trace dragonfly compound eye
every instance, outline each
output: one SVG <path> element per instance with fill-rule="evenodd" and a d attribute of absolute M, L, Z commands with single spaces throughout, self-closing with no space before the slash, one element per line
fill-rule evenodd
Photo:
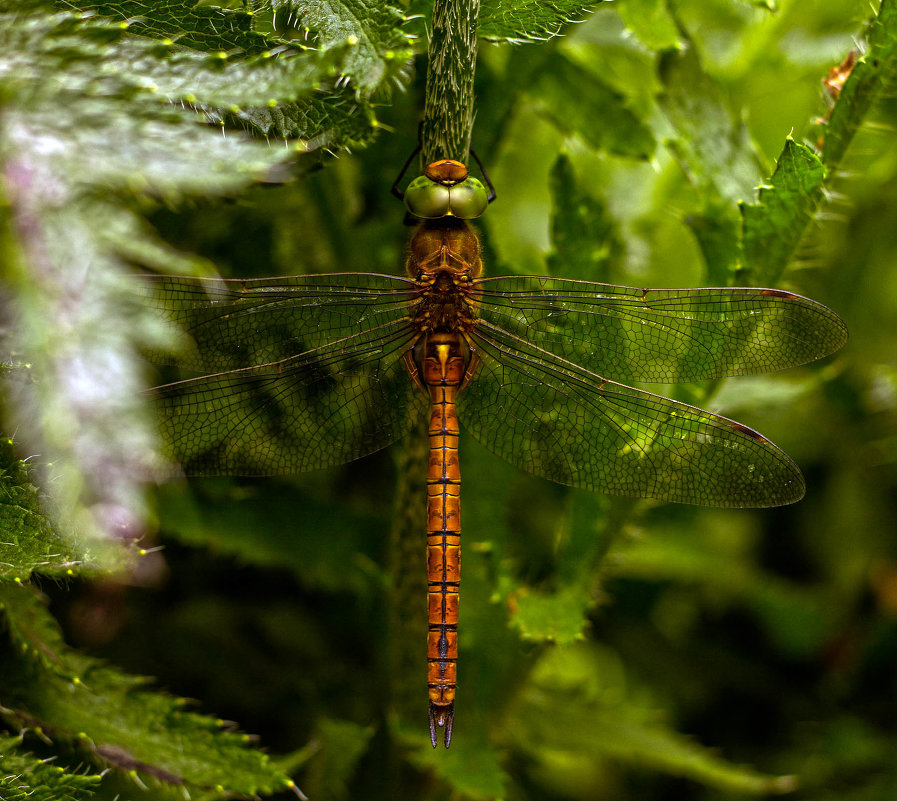
<path fill-rule="evenodd" d="M 470 176 L 455 185 L 448 185 L 434 180 L 425 175 L 413 180 L 406 189 L 404 199 L 406 207 L 411 214 L 422 219 L 438 219 L 449 215 L 464 220 L 475 219 L 483 213 L 488 205 L 488 194 L 482 182 Z"/>

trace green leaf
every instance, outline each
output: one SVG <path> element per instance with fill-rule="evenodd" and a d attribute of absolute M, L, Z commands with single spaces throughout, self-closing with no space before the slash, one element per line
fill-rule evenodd
<path fill-rule="evenodd" d="M 850 143 L 876 99 L 891 85 L 897 68 L 897 0 L 882 0 L 879 11 L 872 24 L 868 37 L 868 50 L 853 68 L 832 109 L 823 132 L 822 160 L 830 171 L 834 171 L 840 163 Z"/>
<path fill-rule="evenodd" d="M 233 555 L 248 564 L 285 568 L 294 572 L 306 587 L 315 587 L 330 591 L 370 592 L 374 554 L 365 554 L 372 544 L 383 540 L 385 533 L 373 518 L 352 512 L 343 505 L 316 498 L 293 484 L 282 484 L 260 497 L 225 483 L 203 482 L 202 488 L 192 493 L 182 484 L 171 484 L 158 490 L 160 519 L 178 521 L 178 526 L 170 528 L 170 535 L 191 546 L 209 548 L 212 552 Z M 282 535 L 296 524 L 296 507 L 301 506 L 304 535 L 298 542 Z M 340 531 L 340 537 L 327 532 Z M 240 504 L 233 503 L 238 496 Z"/>
<path fill-rule="evenodd" d="M 733 202 L 751 195 L 757 180 L 759 163 L 745 127 L 727 107 L 718 83 L 704 71 L 695 44 L 689 41 L 684 49 L 664 52 L 658 66 L 663 88 L 659 103 L 676 134 L 672 146 L 675 154 L 687 176 L 699 190 L 712 192 L 714 196 Z"/>
<path fill-rule="evenodd" d="M 269 49 L 271 45 L 266 38 L 254 30 L 253 15 L 245 11 L 218 7 L 185 0 L 155 0 L 151 4 L 140 0 L 108 0 L 104 2 L 86 0 L 82 2 L 59 3 L 66 8 L 76 8 L 83 11 L 91 10 L 98 14 L 128 22 L 130 32 L 150 38 L 172 40 L 179 45 L 208 53 L 235 50 L 244 54 L 257 54 Z"/>
<path fill-rule="evenodd" d="M 776 168 L 768 183 L 760 187 L 756 204 L 742 204 L 744 271 L 739 273 L 739 280 L 756 285 L 776 285 L 823 199 L 823 187 L 828 173 L 820 158 L 809 148 L 789 138 L 777 162 Z"/>
<path fill-rule="evenodd" d="M 561 34 L 566 24 L 584 21 L 587 15 L 600 5 L 602 0 L 584 3 L 573 0 L 554 0 L 550 3 L 544 3 L 533 0 L 514 0 L 507 2 L 500 0 L 484 0 L 481 4 L 478 31 L 478 36 L 487 40 L 520 43 L 542 41 Z"/>
<path fill-rule="evenodd" d="M 185 701 L 146 689 L 146 680 L 125 674 L 68 648 L 37 593 L 29 587 L 0 586 L 0 600 L 14 646 L 0 662 L 0 682 L 4 689 L 2 715 L 13 724 L 71 746 L 101 764 L 124 771 L 132 771 L 158 783 L 197 790 L 218 788 L 218 792 L 245 795 L 273 792 L 293 787 L 293 782 L 276 767 L 265 754 L 247 747 L 250 738 L 226 728 L 224 722 L 184 711 Z"/>
<path fill-rule="evenodd" d="M 551 231 L 553 251 L 546 257 L 550 274 L 600 282 L 609 282 L 611 266 L 619 259 L 623 247 L 615 220 L 611 217 L 605 203 L 589 193 L 579 184 L 568 155 L 561 153 L 552 167 L 550 178 L 552 205 Z"/>
<path fill-rule="evenodd" d="M 598 77 L 559 54 L 545 65 L 530 92 L 539 112 L 553 123 L 560 131 L 569 136 L 578 136 L 593 149 L 640 159 L 649 159 L 655 148 L 654 138 L 649 128 L 628 106 L 625 97 Z"/>
<path fill-rule="evenodd" d="M 740 259 L 737 201 L 750 197 L 759 177 L 759 165 L 744 124 L 737 120 L 725 104 L 718 84 L 703 70 L 694 43 L 687 40 L 685 49 L 668 51 L 661 56 L 659 70 L 664 89 L 658 101 L 675 132 L 675 138 L 666 144 L 680 164 L 689 181 L 695 186 L 699 197 L 697 208 L 686 219 L 701 247 L 712 285 L 724 285 L 730 282 Z"/>
<path fill-rule="evenodd" d="M 583 613 L 590 603 L 589 594 L 578 587 L 565 587 L 552 594 L 522 590 L 512 596 L 514 613 L 511 619 L 512 625 L 519 630 L 522 638 L 566 645 L 583 639 L 583 630 L 586 624 Z"/>
<path fill-rule="evenodd" d="M 128 31 L 151 38 L 146 41 L 131 37 L 121 42 L 118 71 L 145 90 L 159 94 L 159 98 L 190 103 L 201 109 L 212 123 L 241 127 L 265 136 L 300 140 L 297 150 L 353 148 L 370 141 L 376 122 L 369 103 L 343 80 L 364 70 L 364 94 L 402 84 L 411 50 L 403 34 L 396 28 L 386 28 L 383 19 L 395 17 L 389 6 L 379 9 L 381 24 L 347 33 L 336 25 L 321 46 L 311 50 L 299 41 L 286 42 L 278 35 L 267 38 L 248 27 L 254 18 L 251 14 L 201 6 L 189 8 L 178 2 L 152 7 L 149 16 L 131 14 L 140 3 L 97 3 L 90 7 L 128 22 Z M 367 47 L 359 48 L 359 39 L 363 32 Z M 374 47 L 380 61 L 372 62 Z"/>
<path fill-rule="evenodd" d="M 286 18 L 289 29 L 298 34 L 303 29 L 314 31 L 321 46 L 327 48 L 351 42 L 351 52 L 344 64 L 343 72 L 362 92 L 370 92 L 381 86 L 387 86 L 392 82 L 403 83 L 413 49 L 410 38 L 402 30 L 403 17 L 400 11 L 387 3 L 374 0 L 273 0 L 271 5 L 279 21 Z"/>
<path fill-rule="evenodd" d="M 151 239 L 122 198 L 160 196 L 172 203 L 184 193 L 224 193 L 245 186 L 291 156 L 289 152 L 200 125 L 196 113 L 171 106 L 147 77 L 155 69 L 170 86 L 178 81 L 169 62 L 173 49 L 132 37 L 117 23 L 65 13 L 21 13 L 0 15 L 0 72 L 4 75 L 1 142 L 4 182 L 0 189 L 0 278 L 9 313 L 18 321 L 2 342 L 12 361 L 29 361 L 34 381 L 7 382 L 12 396 L 8 426 L 17 428 L 23 447 L 54 465 L 50 513 L 86 543 L 98 535 L 132 538 L 140 533 L 143 514 L 142 479 L 157 468 L 151 422 L 138 394 L 144 383 L 137 357 L 138 349 L 161 346 L 167 336 L 137 304 L 123 257 L 152 250 Z M 208 57 L 175 59 L 201 76 L 215 72 Z M 113 232 L 144 232 L 147 246 L 114 238 Z"/>
<path fill-rule="evenodd" d="M 357 767 L 359 759 L 363 756 L 375 731 L 373 726 L 363 727 L 351 722 L 324 718 L 319 723 L 314 737 L 316 753 L 308 760 L 306 772 L 303 781 L 303 791 L 311 798 L 345 799 L 350 797 L 349 782 Z"/>
<path fill-rule="evenodd" d="M 258 56 L 241 60 L 230 60 L 175 47 L 129 39 L 121 43 L 111 58 L 120 57 L 122 73 L 138 85 L 145 85 L 165 99 L 231 110 L 235 107 L 295 102 L 318 90 L 336 76 L 350 48 L 346 45 L 309 52 L 289 50 L 274 57 Z"/>
<path fill-rule="evenodd" d="M 367 145 L 371 141 L 378 126 L 372 105 L 367 101 L 358 99 L 352 91 L 339 90 L 301 103 L 286 103 L 268 107 L 249 108 L 221 118 L 242 125 L 249 130 L 271 139 L 286 140 L 300 139 L 307 150 L 332 149 L 351 149 Z"/>
<path fill-rule="evenodd" d="M 626 0 L 615 7 L 628 30 L 643 44 L 651 50 L 677 49 L 681 46 L 679 29 L 674 18 L 668 8 L 666 0 Z"/>
<path fill-rule="evenodd" d="M 34 570 L 46 576 L 71 576 L 86 570 L 108 568 L 114 565 L 116 554 L 108 553 L 109 548 L 103 548 L 104 541 L 96 542 L 92 553 L 87 541 L 64 535 L 46 513 L 46 499 L 32 480 L 32 466 L 15 458 L 12 439 L 0 439 L 0 577 L 21 582 L 26 581 Z"/>
<path fill-rule="evenodd" d="M 101 780 L 100 776 L 69 772 L 47 760 L 40 759 L 21 750 L 21 738 L 0 737 L 0 797 L 5 801 L 87 801 Z"/>
<path fill-rule="evenodd" d="M 770 776 L 727 762 L 713 752 L 670 728 L 644 693 L 632 688 L 616 655 L 600 647 L 583 645 L 548 650 L 531 675 L 531 680 L 512 713 L 514 723 L 508 729 L 515 741 L 541 771 L 549 775 L 559 767 L 554 760 L 562 755 L 567 780 L 578 775 L 580 791 L 598 780 L 596 760 L 606 759 L 653 768 L 673 775 L 691 778 L 729 792 L 760 794 L 785 791 L 794 787 L 794 778 Z"/>
<path fill-rule="evenodd" d="M 501 766 L 500 756 L 495 746 L 485 739 L 483 729 L 469 730 L 464 737 L 455 737 L 449 750 L 425 748 L 410 754 L 411 763 L 438 776 L 461 797 L 479 801 L 506 797 L 508 778 Z M 460 717 L 456 716 L 456 732 Z"/>
<path fill-rule="evenodd" d="M 663 586 L 698 587 L 712 603 L 738 604 L 752 614 L 782 652 L 797 658 L 805 658 L 822 650 L 836 633 L 842 612 L 832 609 L 818 591 L 783 579 L 758 567 L 754 556 L 752 531 L 722 519 L 708 521 L 703 527 L 682 532 L 669 525 L 658 524 L 655 536 L 621 542 L 608 560 L 607 574 L 614 577 L 654 582 Z"/>

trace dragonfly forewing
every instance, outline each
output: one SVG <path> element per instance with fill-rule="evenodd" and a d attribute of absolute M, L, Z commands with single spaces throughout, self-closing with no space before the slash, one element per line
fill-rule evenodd
<path fill-rule="evenodd" d="M 481 319 L 605 378 L 625 382 L 688 382 L 728 376 L 770 372 L 810 362 L 838 350 L 847 340 L 847 328 L 841 319 L 827 307 L 793 293 L 753 288 L 643 289 L 535 276 L 486 278 L 477 283 Z"/>
<path fill-rule="evenodd" d="M 142 283 L 145 300 L 173 330 L 189 337 L 182 352 L 177 354 L 151 353 L 149 358 L 156 363 L 174 363 L 181 367 L 206 372 L 221 372 L 281 361 L 363 332 L 407 319 L 409 306 L 418 294 L 414 282 L 395 276 L 359 273 L 346 273 L 242 280 L 167 276 L 143 276 Z"/>

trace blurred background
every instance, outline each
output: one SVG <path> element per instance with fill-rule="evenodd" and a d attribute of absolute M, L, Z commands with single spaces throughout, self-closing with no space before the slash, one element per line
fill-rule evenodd
<path fill-rule="evenodd" d="M 651 387 L 755 427 L 791 455 L 806 475 L 808 494 L 794 506 L 765 510 L 717 510 L 600 497 L 533 478 L 500 461 L 463 433 L 463 573 L 458 700 L 452 749 L 431 751 L 427 729 L 424 638 L 415 636 L 425 611 L 423 530 L 409 543 L 399 532 L 408 508 L 402 446 L 329 471 L 287 478 L 175 480 L 159 487 L 153 501 L 159 553 L 142 564 L 141 588 L 91 582 L 49 590 L 69 640 L 241 724 L 275 755 L 290 754 L 300 787 L 315 801 L 332 798 L 719 799 L 794 789 L 793 799 L 878 800 L 897 796 L 897 259 L 897 97 L 885 92 L 862 127 L 779 286 L 826 303 L 844 318 L 852 335 L 846 349 L 822 362 L 776 375 L 729 380 L 712 386 Z M 603 6 L 566 36 L 537 46 L 481 47 L 474 146 L 499 193 L 481 225 L 488 274 L 537 273 L 661 288 L 739 282 L 703 257 L 693 227 L 714 192 L 729 205 L 769 177 L 788 136 L 814 146 L 832 99 L 822 82 L 862 41 L 871 6 L 861 0 L 783 0 L 774 14 L 760 2 L 684 0 L 672 4 L 682 29 L 671 28 L 662 3 L 632 0 Z M 236 197 L 151 210 L 151 222 L 173 246 L 210 259 L 226 278 L 346 271 L 399 272 L 408 231 L 388 187 L 415 144 L 426 62 L 420 58 L 410 88 L 377 110 L 385 130 L 369 148 L 331 160 L 288 186 L 259 186 Z M 657 52 L 671 45 L 700 58 L 700 83 L 691 132 L 670 122 L 668 61 Z M 649 136 L 645 143 L 614 140 L 621 121 L 603 117 L 588 75 L 622 96 Z"/>

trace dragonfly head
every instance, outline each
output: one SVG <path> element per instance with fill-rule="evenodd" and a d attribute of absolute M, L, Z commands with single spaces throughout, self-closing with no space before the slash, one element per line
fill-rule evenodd
<path fill-rule="evenodd" d="M 408 211 L 416 217 L 424 219 L 437 219 L 448 216 L 463 220 L 474 219 L 482 215 L 488 205 L 489 197 L 486 189 L 482 182 L 470 176 L 466 165 L 458 161 L 446 159 L 430 163 L 424 174 L 413 180 L 405 190 L 404 199 Z"/>

